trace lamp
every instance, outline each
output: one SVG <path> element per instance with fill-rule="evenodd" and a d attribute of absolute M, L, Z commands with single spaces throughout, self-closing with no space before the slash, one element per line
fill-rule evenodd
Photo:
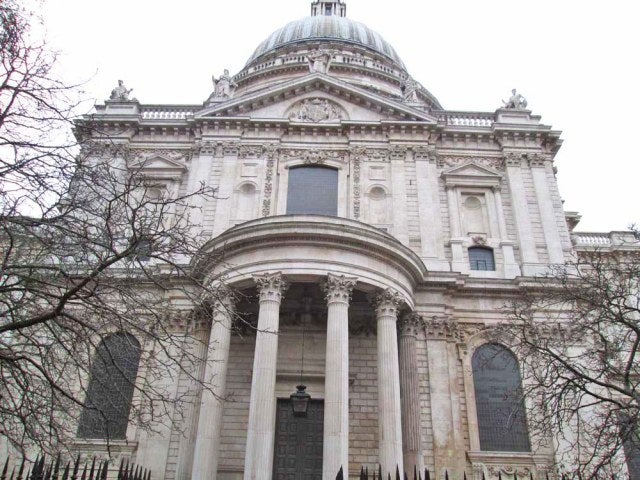
<path fill-rule="evenodd" d="M 302 334 L 301 357 L 300 384 L 295 388 L 297 388 L 296 392 L 292 393 L 290 397 L 294 417 L 307 417 L 307 412 L 311 397 L 306 391 L 306 387 L 303 383 L 304 353 L 305 327 L 306 319 L 309 314 L 311 298 L 305 298 L 304 300 L 306 313 L 302 315 Z"/>
<path fill-rule="evenodd" d="M 290 395 L 292 406 L 294 416 L 303 417 L 307 416 L 307 411 L 311 396 L 306 392 L 306 386 L 302 384 L 297 385 L 297 391 Z"/>

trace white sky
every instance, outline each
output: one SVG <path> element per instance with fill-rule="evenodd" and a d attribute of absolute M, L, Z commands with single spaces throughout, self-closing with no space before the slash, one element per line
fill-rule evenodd
<path fill-rule="evenodd" d="M 444 108 L 452 110 L 494 111 L 515 87 L 526 97 L 534 114 L 542 115 L 544 123 L 563 131 L 564 144 L 556 158 L 559 183 L 566 210 L 582 213 L 580 231 L 603 231 L 624 229 L 633 222 L 640 223 L 640 212 L 637 205 L 640 164 L 637 142 L 640 117 L 640 69 L 639 65 L 640 33 L 640 3 L 636 0 L 483 0 L 348 0 L 348 17 L 362 22 L 381 33 L 394 47 L 412 75 L 437 97 Z M 237 74 L 258 44 L 269 34 L 286 23 L 309 14 L 310 0 L 235 1 L 205 0 L 45 0 L 45 17 L 50 43 L 61 52 L 60 65 L 68 79 L 88 79 L 85 89 L 90 97 L 103 101 L 120 78 L 142 103 L 202 103 L 212 91 L 211 74 L 219 75 L 225 67 Z"/>

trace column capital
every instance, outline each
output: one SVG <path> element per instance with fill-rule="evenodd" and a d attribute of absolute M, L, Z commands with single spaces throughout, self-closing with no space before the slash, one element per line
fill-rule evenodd
<path fill-rule="evenodd" d="M 374 296 L 373 301 L 377 317 L 384 316 L 390 316 L 397 317 L 398 309 L 403 301 L 403 297 L 396 291 L 390 288 L 387 288 Z"/>
<path fill-rule="evenodd" d="M 326 299 L 328 303 L 337 302 L 341 302 L 349 304 L 353 289 L 357 282 L 357 277 L 347 277 L 344 275 L 337 275 L 329 273 L 326 281 L 322 284 L 322 288 L 325 294 Z"/>
<path fill-rule="evenodd" d="M 453 341 L 454 342 L 462 340 L 462 332 L 461 332 L 457 321 L 449 316 L 434 316 L 425 320 L 425 325 L 427 338 L 437 340 Z"/>
<path fill-rule="evenodd" d="M 399 330 L 401 336 L 410 336 L 417 337 L 418 333 L 424 328 L 425 323 L 421 316 L 415 312 L 411 312 L 404 315 L 399 319 L 398 324 Z"/>
<path fill-rule="evenodd" d="M 288 287 L 287 283 L 283 278 L 281 272 L 274 273 L 268 273 L 252 275 L 259 291 L 259 297 L 260 301 L 270 300 L 279 302 L 282 300 L 282 296 Z"/>

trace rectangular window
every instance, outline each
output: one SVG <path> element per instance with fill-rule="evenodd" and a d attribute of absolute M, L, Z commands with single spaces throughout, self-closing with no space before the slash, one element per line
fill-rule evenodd
<path fill-rule="evenodd" d="M 298 167 L 289 169 L 287 203 L 286 214 L 313 214 L 331 216 L 337 216 L 338 178 L 338 170 L 324 167 Z"/>

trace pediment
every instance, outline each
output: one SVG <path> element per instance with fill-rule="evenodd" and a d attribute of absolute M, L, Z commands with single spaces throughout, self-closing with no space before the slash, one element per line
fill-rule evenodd
<path fill-rule="evenodd" d="M 447 186 L 480 186 L 491 187 L 498 186 L 502 179 L 502 175 L 497 171 L 491 168 L 476 163 L 472 161 L 461 165 L 457 166 L 445 171 L 441 174 L 444 179 Z"/>
<path fill-rule="evenodd" d="M 189 170 L 184 164 L 178 161 L 158 155 L 155 155 L 150 157 L 137 160 L 130 165 L 131 168 L 139 170 L 145 177 L 162 178 L 170 178 L 180 176 Z"/>
<path fill-rule="evenodd" d="M 316 73 L 278 84 L 258 92 L 251 93 L 207 107 L 194 115 L 195 118 L 238 117 L 287 121 L 298 123 L 337 123 L 353 121 L 361 122 L 400 121 L 415 121 L 437 123 L 436 118 L 424 111 L 355 86 L 330 76 Z"/>

